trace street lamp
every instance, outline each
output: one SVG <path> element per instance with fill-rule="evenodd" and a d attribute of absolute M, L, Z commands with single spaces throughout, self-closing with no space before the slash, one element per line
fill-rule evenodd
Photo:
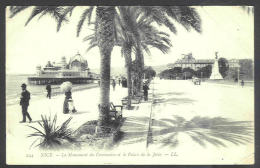
<path fill-rule="evenodd" d="M 237 74 L 238 84 L 239 86 L 239 65 L 237 69 Z"/>

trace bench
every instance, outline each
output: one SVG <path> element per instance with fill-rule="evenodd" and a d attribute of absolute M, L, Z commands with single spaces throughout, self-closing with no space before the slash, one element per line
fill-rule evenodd
<path fill-rule="evenodd" d="M 125 97 L 120 101 L 122 102 L 122 106 L 127 106 L 128 98 L 129 97 Z"/>
<path fill-rule="evenodd" d="M 131 98 L 131 104 L 139 104 L 142 98 L 141 96 L 135 96 Z M 127 106 L 128 101 L 128 97 L 124 98 L 121 100 L 122 104 L 122 106 Z"/>
<path fill-rule="evenodd" d="M 201 81 L 199 80 L 195 80 L 192 82 L 196 85 L 200 85 L 201 83 Z"/>
<path fill-rule="evenodd" d="M 109 116 L 110 116 L 112 120 L 117 120 L 122 118 L 122 112 L 123 106 L 121 105 L 114 105 L 111 101 L 110 106 Z"/>
<path fill-rule="evenodd" d="M 109 114 L 112 120 L 117 120 L 122 118 L 122 112 L 123 106 L 121 105 L 114 105 L 111 101 L 110 105 L 110 109 Z"/>
<path fill-rule="evenodd" d="M 131 97 L 131 104 L 139 104 L 143 98 L 143 92 L 141 92 Z M 127 106 L 128 98 L 128 96 L 123 98 L 122 99 L 121 101 L 123 106 Z"/>
<path fill-rule="evenodd" d="M 135 104 L 139 104 L 141 101 L 143 97 L 143 94 L 139 94 L 132 97 L 132 103 Z"/>
<path fill-rule="evenodd" d="M 110 106 L 109 115 L 111 120 L 117 120 L 122 118 L 122 112 L 123 106 L 121 105 L 114 105 L 111 101 Z M 98 106 L 100 110 L 100 103 Z"/>

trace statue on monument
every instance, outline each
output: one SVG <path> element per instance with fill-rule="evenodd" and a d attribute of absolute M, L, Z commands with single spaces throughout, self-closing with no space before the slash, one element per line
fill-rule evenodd
<path fill-rule="evenodd" d="M 212 72 L 210 78 L 211 79 L 215 80 L 218 79 L 223 79 L 223 78 L 220 73 L 219 71 L 218 58 L 218 52 L 215 52 L 215 60 L 213 65 L 212 66 Z"/>

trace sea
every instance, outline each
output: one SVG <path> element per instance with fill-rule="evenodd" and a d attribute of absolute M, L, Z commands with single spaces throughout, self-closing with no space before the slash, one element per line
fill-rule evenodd
<path fill-rule="evenodd" d="M 29 84 L 28 81 L 28 77 L 34 75 L 22 74 L 7 74 L 6 77 L 6 103 L 7 107 L 9 105 L 19 104 L 20 99 L 21 95 L 21 86 L 24 82 L 27 86 L 27 90 L 31 93 L 31 100 L 42 99 L 40 98 L 45 98 L 47 94 L 46 87 L 46 85 L 37 85 Z M 97 87 L 97 83 L 93 83 L 89 84 L 85 84 L 77 85 L 73 85 L 72 91 L 74 91 L 91 88 L 96 87 Z M 59 85 L 51 85 L 52 89 L 52 96 L 57 96 L 55 95 L 63 94 L 60 89 Z"/>

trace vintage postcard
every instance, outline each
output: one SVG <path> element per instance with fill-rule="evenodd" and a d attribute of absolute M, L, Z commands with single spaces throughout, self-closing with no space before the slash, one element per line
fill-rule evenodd
<path fill-rule="evenodd" d="M 254 164 L 254 24 L 254 7 L 250 6 L 7 6 L 6 12 L 6 164 L 11 165 L 151 165 L 221 165 Z"/>

